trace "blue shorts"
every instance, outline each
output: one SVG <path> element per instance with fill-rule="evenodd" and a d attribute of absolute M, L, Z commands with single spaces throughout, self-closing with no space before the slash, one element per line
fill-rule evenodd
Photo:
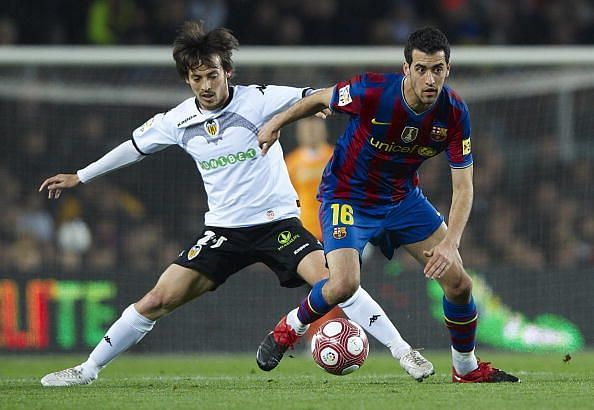
<path fill-rule="evenodd" d="M 361 254 L 365 245 L 369 242 L 380 247 L 386 257 L 391 258 L 395 249 L 402 245 L 418 242 L 426 239 L 439 228 L 444 219 L 423 194 L 418 187 L 401 201 L 392 204 L 372 207 L 358 205 L 348 200 L 324 200 L 321 205 L 320 212 L 320 217 L 323 233 L 324 249 L 325 253 L 342 248 L 354 248 Z"/>

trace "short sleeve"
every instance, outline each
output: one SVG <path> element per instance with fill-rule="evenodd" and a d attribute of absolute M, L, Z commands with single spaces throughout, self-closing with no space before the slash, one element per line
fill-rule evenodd
<path fill-rule="evenodd" d="M 177 144 L 177 131 L 175 127 L 171 126 L 165 114 L 159 113 L 147 121 L 142 125 L 133 131 L 132 137 L 132 141 L 137 150 L 142 154 L 147 155 L 164 149 L 168 146 Z"/>
<path fill-rule="evenodd" d="M 472 150 L 471 145 L 471 129 L 469 112 L 465 104 L 459 115 L 459 120 L 452 131 L 452 135 L 447 146 L 446 153 L 449 163 L 452 168 L 465 168 L 473 164 Z"/>
<path fill-rule="evenodd" d="M 308 90 L 312 88 L 299 88 L 283 86 L 268 85 L 270 86 L 258 86 L 257 88 L 262 95 L 263 100 L 262 107 L 262 116 L 266 118 L 270 117 L 280 112 L 285 110 L 302 98 Z"/>
<path fill-rule="evenodd" d="M 364 83 L 365 77 L 360 74 L 348 80 L 339 82 L 335 86 L 330 108 L 334 111 L 354 115 L 359 115 L 362 105 L 362 101 L 365 91 L 365 85 Z"/>

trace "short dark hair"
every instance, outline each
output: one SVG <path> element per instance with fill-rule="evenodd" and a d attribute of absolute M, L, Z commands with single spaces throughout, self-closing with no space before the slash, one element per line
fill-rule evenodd
<path fill-rule="evenodd" d="M 217 28 L 205 33 L 202 22 L 185 22 L 179 30 L 173 44 L 173 57 L 176 63 L 176 68 L 179 75 L 184 79 L 186 79 L 190 71 L 202 65 L 215 67 L 217 62 L 212 60 L 214 55 L 218 55 L 224 70 L 229 72 L 233 70 L 232 53 L 234 49 L 238 49 L 239 45 L 238 41 L 229 29 L 223 28 Z"/>
<path fill-rule="evenodd" d="M 410 34 L 404 50 L 405 59 L 408 64 L 412 64 L 412 55 L 414 48 L 426 54 L 433 54 L 442 50 L 444 51 L 446 63 L 449 63 L 450 53 L 450 45 L 448 40 L 444 33 L 438 29 L 433 27 L 426 27 L 419 29 Z"/>

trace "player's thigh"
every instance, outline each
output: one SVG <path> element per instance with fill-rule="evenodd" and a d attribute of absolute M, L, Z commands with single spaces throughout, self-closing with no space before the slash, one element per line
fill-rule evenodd
<path fill-rule="evenodd" d="M 171 264 L 161 275 L 153 289 L 144 296 L 140 301 L 135 304 L 137 311 L 146 317 L 153 320 L 158 318 L 206 292 L 215 288 L 215 283 L 206 276 L 195 270 L 175 264 Z"/>
<path fill-rule="evenodd" d="M 301 286 L 306 282 L 311 285 L 326 277 L 327 272 L 321 244 L 310 232 L 305 229 L 298 218 L 288 218 L 258 228 L 253 231 L 253 238 L 250 247 L 251 252 L 258 261 L 262 262 L 272 269 L 278 278 L 280 284 L 284 287 L 292 287 Z"/>
<path fill-rule="evenodd" d="M 421 265 L 425 265 L 430 258 L 424 255 L 424 251 L 430 250 L 442 241 L 445 237 L 447 229 L 445 223 L 442 223 L 436 230 L 425 239 L 420 241 L 408 244 L 403 245 L 406 251 L 418 261 Z"/>
<path fill-rule="evenodd" d="M 389 248 L 395 249 L 399 247 L 420 242 L 424 242 L 433 240 L 441 235 L 440 227 L 445 228 L 444 219 L 424 195 L 420 189 L 416 188 L 411 192 L 403 200 L 396 204 L 392 208 L 385 218 L 385 231 L 379 243 L 383 251 Z"/>
<path fill-rule="evenodd" d="M 418 261 L 424 267 L 430 258 L 424 255 L 424 251 L 428 251 L 438 245 L 445 237 L 447 230 L 445 223 L 442 223 L 429 237 L 421 241 L 404 245 L 405 250 Z M 438 281 L 443 289 L 453 289 L 457 288 L 470 279 L 464 269 L 461 257 L 458 251 L 456 253 L 456 258 L 446 273 Z"/>
<path fill-rule="evenodd" d="M 196 271 L 214 282 L 216 288 L 225 282 L 229 277 L 245 267 L 257 261 L 250 255 L 249 248 L 250 231 L 245 228 L 234 228 L 206 227 L 196 240 L 185 248 L 173 263 Z"/>

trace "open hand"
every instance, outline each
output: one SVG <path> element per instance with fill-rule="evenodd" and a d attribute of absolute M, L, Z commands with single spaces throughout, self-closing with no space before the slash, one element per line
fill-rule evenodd
<path fill-rule="evenodd" d="M 43 191 L 46 187 L 48 190 L 48 199 L 58 199 L 60 196 L 63 189 L 70 188 L 77 186 L 80 182 L 79 177 L 75 174 L 58 174 L 49 178 L 48 178 L 43 182 L 39 188 L 39 192 Z"/>
<path fill-rule="evenodd" d="M 461 258 L 460 257 L 456 247 L 442 242 L 431 249 L 423 251 L 423 254 L 430 259 L 425 266 L 424 271 L 425 276 L 430 279 L 439 279 L 444 275 L 456 260 Z"/>

